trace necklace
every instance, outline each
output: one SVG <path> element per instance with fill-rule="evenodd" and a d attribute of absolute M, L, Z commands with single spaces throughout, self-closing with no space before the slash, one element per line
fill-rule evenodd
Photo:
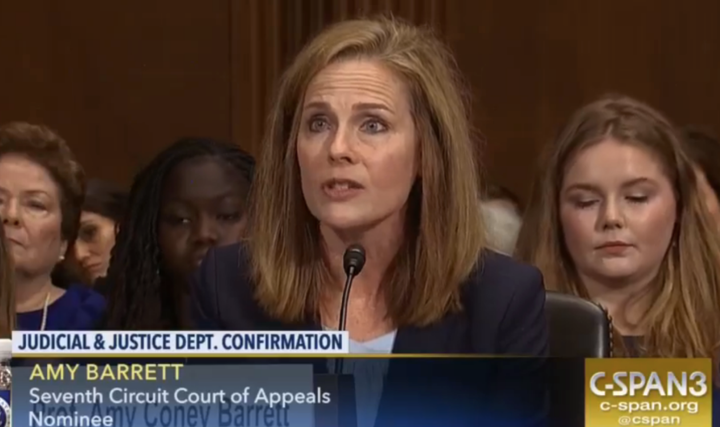
<path fill-rule="evenodd" d="M 40 331 L 44 331 L 46 327 L 46 326 L 48 311 L 50 296 L 50 292 L 48 292 L 45 299 L 43 308 L 41 325 L 40 326 Z"/>

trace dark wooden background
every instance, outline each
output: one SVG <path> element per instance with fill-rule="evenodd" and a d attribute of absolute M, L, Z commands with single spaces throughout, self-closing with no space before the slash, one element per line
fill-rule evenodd
<path fill-rule="evenodd" d="M 654 104 L 679 124 L 693 123 L 720 129 L 720 0 L 553 0 L 145 0 L 102 1 L 92 0 L 1 0 L 0 5 L 0 122 L 22 120 L 45 123 L 57 129 L 69 142 L 92 176 L 127 184 L 136 170 L 160 149 L 181 136 L 208 136 L 232 140 L 254 153 L 258 150 L 270 95 L 283 68 L 306 40 L 328 23 L 347 17 L 389 12 L 419 23 L 433 25 L 452 47 L 473 93 L 475 125 L 486 137 L 483 161 L 490 179 L 526 195 L 539 146 L 551 137 L 574 108 L 606 92 L 623 92 Z"/>

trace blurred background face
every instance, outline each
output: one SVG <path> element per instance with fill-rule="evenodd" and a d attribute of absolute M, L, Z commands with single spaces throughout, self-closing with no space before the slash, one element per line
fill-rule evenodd
<path fill-rule="evenodd" d="M 517 208 L 513 202 L 505 199 L 491 199 L 487 200 L 482 200 L 483 205 L 488 207 L 499 212 L 505 212 L 509 215 L 514 215 L 518 217 L 521 216 Z"/>
<path fill-rule="evenodd" d="M 297 143 L 297 153 L 304 197 L 310 212 L 324 225 L 338 230 L 370 226 L 394 215 L 401 214 L 417 175 L 417 143 L 408 90 L 393 73 L 376 62 L 363 60 L 337 62 L 319 73 L 311 83 L 306 93 Z"/>
<path fill-rule="evenodd" d="M 671 241 L 676 218 L 676 201 L 672 187 L 658 159 L 650 152 L 635 145 L 625 144 L 609 139 L 594 145 L 580 152 L 568 166 L 561 189 L 559 204 L 560 216 L 567 247 L 581 278 L 607 283 L 613 281 L 628 282 L 654 277 L 659 268 Z"/>
<path fill-rule="evenodd" d="M 502 199 L 493 199 L 481 201 L 481 212 L 484 218 L 487 230 L 488 244 L 492 250 L 499 252 L 506 255 L 512 255 L 514 251 L 519 232 L 522 225 L 522 218 L 513 202 Z"/>
<path fill-rule="evenodd" d="M 45 168 L 23 156 L 11 154 L 6 154 L 0 158 L 0 213 L 2 217 L 9 251 L 13 256 L 16 271 L 22 275 L 34 277 L 50 273 L 65 253 L 66 245 L 61 233 L 61 214 L 60 191 L 57 185 Z"/>
<path fill-rule="evenodd" d="M 250 185 L 240 172 L 220 160 L 207 157 L 202 157 L 184 161 L 176 166 L 170 173 L 165 181 L 160 208 L 159 239 L 164 266 L 175 279 L 184 280 L 199 264 L 210 247 L 223 246 L 238 242 L 242 238 L 245 224 L 245 208 Z"/>
<path fill-rule="evenodd" d="M 115 243 L 116 230 L 114 221 L 104 216 L 91 212 L 84 211 L 81 215 L 80 227 L 77 239 L 74 246 L 75 257 L 82 271 L 84 277 L 91 282 L 106 275 L 109 264 L 112 249 Z"/>
<path fill-rule="evenodd" d="M 708 182 L 705 174 L 700 170 L 696 168 L 695 171 L 701 198 L 703 199 L 706 206 L 712 216 L 720 227 L 720 203 L 715 192 Z"/>

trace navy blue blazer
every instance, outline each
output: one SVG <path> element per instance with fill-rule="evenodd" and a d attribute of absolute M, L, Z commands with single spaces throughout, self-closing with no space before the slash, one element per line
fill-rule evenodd
<path fill-rule="evenodd" d="M 464 282 L 462 298 L 463 312 L 446 315 L 441 321 L 427 327 L 399 327 L 392 353 L 474 354 L 547 357 L 549 347 L 547 323 L 544 310 L 545 294 L 542 276 L 538 269 L 515 261 L 509 257 L 488 251 L 482 257 L 475 272 Z M 192 293 L 194 297 L 196 320 L 201 329 L 230 330 L 318 330 L 322 327 L 311 319 L 301 324 L 284 324 L 267 316 L 258 305 L 254 297 L 246 252 L 241 243 L 210 250 L 191 281 Z"/>
<path fill-rule="evenodd" d="M 493 359 L 473 364 L 456 359 L 425 361 L 414 359 L 392 359 L 383 392 L 376 426 L 407 424 L 411 417 L 415 425 L 476 425 L 511 426 L 544 425 L 547 414 L 546 367 L 543 358 L 549 353 L 548 328 L 544 310 L 545 294 L 541 273 L 536 268 L 516 262 L 508 257 L 489 251 L 482 256 L 477 268 L 462 286 L 463 311 L 449 314 L 434 324 L 422 327 L 406 326 L 398 329 L 392 353 L 419 354 L 471 354 L 521 356 L 535 356 L 507 360 Z M 256 302 L 249 273 L 247 253 L 242 243 L 210 250 L 191 282 L 198 328 L 209 330 L 319 330 L 322 326 L 312 319 L 298 324 L 285 324 L 269 317 Z M 439 407 L 458 408 L 463 405 L 460 401 L 465 401 L 466 414 L 480 414 L 482 418 L 457 415 L 460 410 L 442 415 L 435 410 Z M 448 398 L 447 406 L 426 404 L 429 395 L 435 403 Z M 444 373 L 431 378 L 426 373 L 439 371 Z"/>

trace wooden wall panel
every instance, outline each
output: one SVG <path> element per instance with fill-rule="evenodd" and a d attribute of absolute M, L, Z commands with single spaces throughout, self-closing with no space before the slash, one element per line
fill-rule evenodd
<path fill-rule="evenodd" d="M 326 25 L 345 18 L 390 13 L 420 24 L 431 24 L 450 45 L 468 82 L 474 103 L 475 128 L 484 136 L 482 163 L 485 167 L 487 179 L 509 187 L 522 197 L 527 195 L 540 146 L 550 139 L 574 109 L 604 93 L 621 92 L 640 98 L 662 110 L 678 123 L 692 122 L 720 129 L 720 76 L 720 27 L 714 24 L 720 20 L 720 2 L 713 0 L 692 0 L 680 3 L 669 0 L 615 0 L 591 3 L 563 0 L 552 3 L 524 2 L 520 8 L 517 3 L 498 0 L 469 1 L 457 0 L 286 0 L 249 0 L 257 3 L 256 15 L 248 14 L 244 19 L 276 26 L 275 33 L 269 34 L 261 27 L 262 34 L 253 39 L 256 47 L 233 45 L 235 50 L 256 49 L 266 55 L 262 61 L 244 65 L 255 70 L 256 79 L 249 79 L 241 73 L 244 90 L 235 91 L 233 98 L 238 100 L 252 92 L 253 101 L 241 108 L 252 108 L 245 114 L 233 114 L 233 121 L 243 130 L 250 128 L 255 151 L 260 139 L 270 96 L 281 71 L 303 45 Z M 233 26 L 233 31 L 243 31 L 253 23 Z"/>
<path fill-rule="evenodd" d="M 279 29 L 281 25 L 279 4 L 278 0 L 252 0 L 234 1 L 230 0 L 230 9 L 231 33 L 230 35 L 231 105 L 232 137 L 234 141 L 252 153 L 256 153 L 261 141 L 264 124 L 273 90 L 281 72 L 281 52 L 279 45 L 281 40 Z"/>
<path fill-rule="evenodd" d="M 447 23 L 446 2 L 442 0 L 244 0 L 231 2 L 231 15 L 232 113 L 232 131 L 233 139 L 256 154 L 261 143 L 264 125 L 277 82 L 282 73 L 305 43 L 329 24 L 352 17 L 391 14 L 421 24 L 432 25 L 442 32 Z"/>
<path fill-rule="evenodd" d="M 148 1 L 142 0 L 105 1 L 85 0 L 62 1 L 21 0 L 0 3 L 0 36 L 2 101 L 0 105 L 0 122 L 23 120 L 45 123 L 56 128 L 68 141 L 91 176 L 127 184 L 136 170 L 154 154 L 177 138 L 188 135 L 202 135 L 230 138 L 229 1 L 161 0 Z"/>
<path fill-rule="evenodd" d="M 461 67 L 471 84 L 474 96 L 476 124 L 487 137 L 484 159 L 489 178 L 507 186 L 524 196 L 529 190 L 535 161 L 541 145 L 552 138 L 573 110 L 605 93 L 620 92 L 639 98 L 662 110 L 678 124 L 697 123 L 720 131 L 720 20 L 720 2 L 713 0 L 690 0 L 685 2 L 649 0 L 586 2 L 563 0 L 552 2 L 525 2 L 519 10 L 517 3 L 498 0 L 471 2 L 456 0 L 451 8 L 451 43 Z"/>
<path fill-rule="evenodd" d="M 158 150 L 182 135 L 202 135 L 231 139 L 255 153 L 259 147 L 270 100 L 282 70 L 302 46 L 327 24 L 346 18 L 391 13 L 420 24 L 433 25 L 452 48 L 473 94 L 475 125 L 486 137 L 483 160 L 490 179 L 526 195 L 539 146 L 550 138 L 573 109 L 607 91 L 626 92 L 659 107 L 678 123 L 695 123 L 720 129 L 720 25 L 720 3 L 716 0 L 633 0 L 530 2 L 447 0 L 131 0 L 116 2 L 85 0 L 61 1 L 24 0 L 0 2 L 0 94 L 0 122 L 20 119 L 46 123 L 58 129 L 68 140 L 91 175 L 124 183 Z"/>

